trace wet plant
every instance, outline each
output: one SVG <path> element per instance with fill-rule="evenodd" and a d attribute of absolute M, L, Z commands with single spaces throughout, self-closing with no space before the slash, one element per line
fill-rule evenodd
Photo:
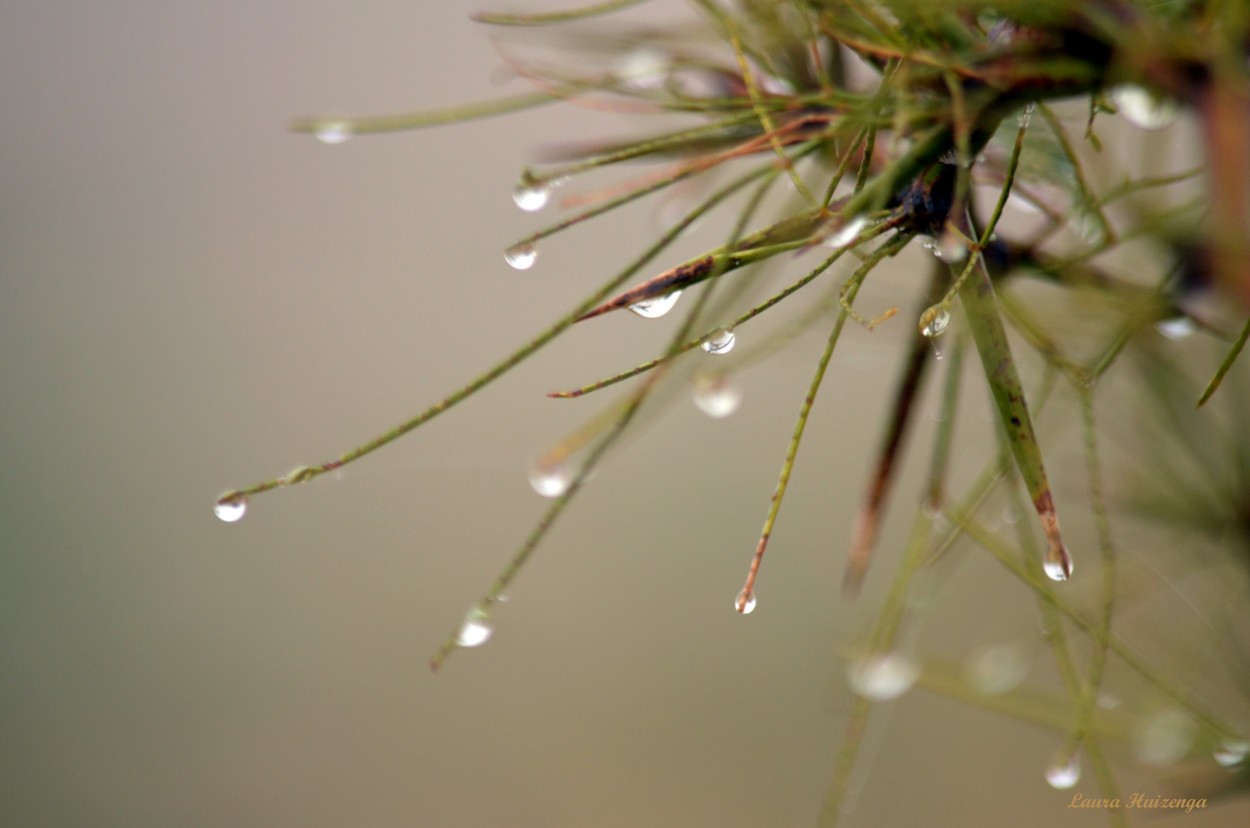
<path fill-rule="evenodd" d="M 941 368 L 940 411 L 930 457 L 911 458 L 928 476 L 901 559 L 864 642 L 845 654 L 852 701 L 824 806 L 824 822 L 837 822 L 872 711 L 916 686 L 1053 730 L 1056 753 L 1038 773 L 1055 789 L 1071 789 L 1088 766 L 1103 801 L 1121 802 L 1113 759 L 1167 776 L 1181 759 L 1235 771 L 1210 790 L 1232 790 L 1250 774 L 1245 713 L 1221 713 L 1140 652 L 1115 621 L 1137 600 L 1135 566 L 1122 560 L 1121 520 L 1132 524 L 1130 477 L 1105 461 L 1123 408 L 1157 411 L 1165 426 L 1158 439 L 1186 458 L 1205 458 L 1209 422 L 1219 422 L 1221 452 L 1187 470 L 1190 477 L 1218 476 L 1213 495 L 1186 497 L 1136 484 L 1137 500 L 1156 498 L 1152 516 L 1204 524 L 1216 537 L 1213 567 L 1231 564 L 1244 599 L 1250 490 L 1242 352 L 1250 330 L 1250 8 L 1241 2 L 882 0 L 695 0 L 689 20 L 660 29 L 613 17 L 641 0 L 614 0 L 564 11 L 477 16 L 488 26 L 576 33 L 557 63 L 502 55 L 531 88 L 522 95 L 444 110 L 389 116 L 300 119 L 293 127 L 328 143 L 559 104 L 599 108 L 682 124 L 635 140 L 593 143 L 520 172 L 513 199 L 527 213 L 562 207 L 565 215 L 504 247 L 512 268 L 535 267 L 541 245 L 581 221 L 608 220 L 614 209 L 697 180 L 704 194 L 638 255 L 522 346 L 426 410 L 336 458 L 219 495 L 217 517 L 236 522 L 258 494 L 318 477 L 384 447 L 475 394 L 573 327 L 625 309 L 647 318 L 684 313 L 666 347 L 648 361 L 548 396 L 573 401 L 622 384 L 622 394 L 541 457 L 530 481 L 551 503 L 498 576 L 431 657 L 436 670 L 455 652 L 488 641 L 498 603 L 560 516 L 648 404 L 684 387 L 710 417 L 730 416 L 741 397 L 733 375 L 816 327 L 826 336 L 780 461 L 778 480 L 732 605 L 739 614 L 756 610 L 762 567 L 821 386 L 847 327 L 905 326 L 894 393 L 846 550 L 844 593 L 853 600 L 867 577 L 926 382 Z M 972 653 L 964 666 L 916 656 L 907 636 L 918 603 L 959 547 L 982 550 L 976 565 L 1004 566 L 1036 605 L 1062 689 L 1026 687 L 1028 660 L 1013 642 Z M 997 445 L 971 485 L 953 471 L 956 428 L 971 406 L 961 399 L 968 374 L 986 390 L 995 414 Z M 893 307 L 866 310 L 855 305 L 860 289 L 886 262 L 922 247 L 925 277 Z M 1069 494 L 1052 486 L 1055 449 L 1039 439 L 1037 421 L 1054 409 L 1075 424 L 1080 484 Z M 1171 129 L 1193 136 L 1182 165 L 1133 167 L 1117 149 L 1148 131 Z M 728 215 L 730 230 L 699 256 L 673 262 L 668 249 L 708 214 Z M 1105 704 L 1107 675 L 1113 668 L 1161 706 Z M 751 288 L 770 267 L 790 281 L 769 296 L 751 298 Z M 1250 658 L 1230 626 L 1234 673 L 1250 677 Z M 1084 529 L 1071 549 L 1059 517 L 1076 512 Z M 611 187 L 579 186 L 631 164 Z M 1114 825 L 1128 818 L 1123 803 L 1103 808 Z M 1177 472 L 1155 469 L 1146 478 L 1175 481 Z"/>

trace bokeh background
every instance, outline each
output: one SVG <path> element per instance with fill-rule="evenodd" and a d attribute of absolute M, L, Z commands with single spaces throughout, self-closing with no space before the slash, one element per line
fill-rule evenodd
<path fill-rule="evenodd" d="M 456 655 L 436 677 L 426 661 L 513 552 L 546 505 L 525 483 L 532 458 L 601 404 L 547 400 L 543 393 L 608 374 L 654 355 L 674 323 L 617 315 L 580 327 L 485 392 L 385 451 L 311 485 L 260 496 L 237 526 L 213 519 L 217 493 L 334 456 L 438 399 L 566 311 L 656 235 L 654 202 L 544 242 L 533 271 L 509 270 L 501 250 L 557 213 L 522 214 L 509 197 L 521 167 L 553 142 L 640 132 L 627 116 L 566 107 L 329 147 L 285 129 L 290 117 L 313 113 L 367 114 L 446 105 L 517 91 L 491 38 L 460 3 L 12 2 L 0 6 L 0 487 L 0 823 L 16 826 L 805 826 L 815 822 L 849 702 L 839 653 L 868 629 L 916 499 L 898 506 L 861 603 L 839 597 L 843 547 L 906 328 L 849 331 L 813 418 L 750 618 L 731 611 L 822 336 L 818 333 L 741 376 L 746 402 L 733 418 L 711 421 L 680 396 L 609 460 L 520 578 L 487 646 Z M 1098 825 L 1102 814 L 1075 811 L 1041 778 L 1060 737 L 916 690 L 874 717 L 849 825 Z M 1040 673 L 1050 669 L 1031 597 L 986 557 L 972 555 L 942 586 L 916 650 L 956 657 L 995 641 L 1024 642 Z M 1244 825 L 1250 810 L 1235 801 L 1190 814 L 1145 814 L 1156 825 Z M 866 297 L 915 288 L 921 261 L 909 256 Z M 1129 772 L 1122 789 L 1158 793 L 1162 782 Z"/>

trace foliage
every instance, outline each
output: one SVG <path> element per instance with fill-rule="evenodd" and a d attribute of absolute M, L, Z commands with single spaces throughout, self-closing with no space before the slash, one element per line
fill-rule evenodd
<path fill-rule="evenodd" d="M 649 362 L 551 397 L 578 398 L 633 379 L 629 392 L 544 456 L 532 481 L 553 502 L 507 566 L 433 658 L 435 669 L 454 651 L 486 641 L 498 601 L 592 471 L 661 387 L 688 381 L 713 417 L 733 412 L 732 372 L 769 354 L 809 326 L 826 326 L 826 343 L 803 401 L 736 609 L 751 613 L 760 569 L 822 381 L 847 322 L 874 328 L 896 317 L 897 307 L 869 316 L 853 305 L 861 286 L 877 267 L 916 241 L 933 252 L 931 274 L 919 296 L 881 444 L 851 535 L 844 587 L 853 595 L 865 578 L 924 380 L 946 354 L 946 387 L 925 496 L 886 601 L 862 650 L 848 655 L 848 678 L 856 693 L 824 812 L 834 822 L 874 705 L 918 685 L 1054 729 L 1063 735 L 1048 779 L 1056 788 L 1074 785 L 1082 750 L 1107 800 L 1119 797 L 1107 746 L 1131 741 L 1131 718 L 1098 705 L 1106 668 L 1116 660 L 1179 713 L 1182 755 L 1211 754 L 1245 778 L 1246 735 L 1145 659 L 1113 627 L 1116 606 L 1125 599 L 1096 410 L 1104 376 L 1133 377 L 1137 402 L 1153 401 L 1182 457 L 1204 457 L 1190 420 L 1177 413 L 1176 390 L 1192 382 L 1158 352 L 1158 328 L 1173 335 L 1196 328 L 1227 354 L 1206 368 L 1207 391 L 1186 398 L 1190 406 L 1211 400 L 1250 335 L 1250 216 L 1250 8 L 1241 2 L 1114 0 L 842 0 L 744 0 L 735 6 L 697 0 L 700 25 L 659 30 L 613 18 L 640 0 L 613 0 L 569 11 L 478 16 L 493 27 L 575 27 L 577 46 L 600 66 L 507 59 L 534 91 L 507 99 L 412 115 L 301 119 L 293 127 L 335 144 L 353 135 L 424 127 L 561 102 L 686 119 L 680 127 L 629 142 L 584 144 L 559 159 L 522 172 L 516 204 L 534 212 L 584 174 L 643 160 L 662 166 L 613 189 L 566 201 L 576 212 L 517 241 L 506 253 L 515 268 L 533 265 L 537 243 L 569 227 L 691 179 L 714 181 L 704 198 L 631 263 L 514 353 L 427 410 L 338 458 L 219 496 L 219 515 L 236 520 L 254 494 L 317 477 L 383 447 L 477 392 L 578 323 L 629 307 L 643 316 L 660 316 L 687 290 L 698 292 L 667 348 Z M 914 596 L 936 560 L 959 540 L 989 551 L 1038 600 L 1064 690 L 1049 696 L 1002 679 L 963 679 L 951 665 L 917 662 L 899 642 Z M 1033 421 L 1059 387 L 1077 403 L 1082 439 L 1097 594 L 1091 607 L 1063 592 L 1074 568 Z M 1232 535 L 1243 569 L 1250 535 L 1250 450 L 1235 418 L 1226 428 L 1236 468 L 1225 476 L 1214 459 L 1189 470 L 1195 477 L 1218 476 L 1218 498 L 1178 498 L 1142 487 L 1142 498 Z M 955 496 L 950 451 L 966 347 L 974 347 L 1001 426 L 1002 449 L 972 486 Z M 1132 130 L 1163 130 L 1179 115 L 1201 138 L 1189 170 L 1135 170 L 1115 182 L 1097 173 Z M 700 216 L 733 209 L 732 228 L 722 245 L 658 271 L 654 263 Z M 810 297 L 800 312 L 714 368 L 685 357 L 729 352 L 739 331 L 800 296 Z M 747 287 L 767 263 L 790 271 L 798 251 L 807 271 L 759 303 L 743 302 Z M 995 499 L 1031 506 L 1037 521 L 995 529 L 982 505 Z M 1155 266 L 1124 275 L 1121 255 L 1146 240 Z M 1032 291 L 1037 284 L 1058 290 L 1063 314 L 1046 313 Z M 855 259 L 851 276 L 833 285 L 836 262 Z M 1088 319 L 1075 330 L 1061 318 L 1075 308 Z M 1124 822 L 1124 807 L 1108 807 L 1111 822 Z M 780 203 L 776 219 L 757 218 Z"/>

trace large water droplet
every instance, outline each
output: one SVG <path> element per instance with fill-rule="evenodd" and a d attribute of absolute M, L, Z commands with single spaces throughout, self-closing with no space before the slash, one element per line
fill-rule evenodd
<path fill-rule="evenodd" d="M 328 120 L 320 122 L 314 126 L 312 133 L 317 140 L 328 145 L 336 145 L 344 143 L 352 137 L 353 131 L 350 123 L 343 120 Z"/>
<path fill-rule="evenodd" d="M 1008 644 L 997 644 L 985 647 L 974 654 L 967 665 L 966 674 L 969 684 L 984 695 L 998 695 L 1009 691 L 1018 686 L 1027 675 L 1028 666 L 1018 647 Z"/>
<path fill-rule="evenodd" d="M 475 608 L 467 614 L 457 635 L 456 642 L 460 647 L 474 647 L 479 646 L 487 642 L 493 633 L 493 629 L 490 625 L 488 613 L 479 608 Z"/>
<path fill-rule="evenodd" d="M 1080 778 L 1081 768 L 1079 757 L 1074 754 L 1070 755 L 1060 755 L 1046 769 L 1044 773 L 1047 783 L 1052 787 L 1059 790 L 1067 790 L 1076 785 Z"/>
<path fill-rule="evenodd" d="M 726 354 L 734 348 L 736 337 L 732 329 L 721 328 L 706 336 L 701 344 L 702 349 L 709 354 L 718 355 Z"/>
<path fill-rule="evenodd" d="M 521 209 L 528 212 L 535 212 L 546 206 L 550 199 L 551 191 L 549 184 L 526 180 L 522 180 L 514 190 L 512 196 L 515 204 Z"/>
<path fill-rule="evenodd" d="M 1136 730 L 1134 742 L 1135 753 L 1142 762 L 1149 765 L 1160 766 L 1172 764 L 1184 756 L 1193 742 L 1195 734 L 1194 722 L 1190 716 L 1180 709 L 1170 708 L 1156 713 L 1145 719 Z"/>
<path fill-rule="evenodd" d="M 1213 758 L 1221 767 L 1232 768 L 1242 763 L 1250 752 L 1250 742 L 1237 740 L 1225 740 L 1213 753 Z"/>
<path fill-rule="evenodd" d="M 736 412 L 742 401 L 742 392 L 727 375 L 719 374 L 708 375 L 699 374 L 694 379 L 693 399 L 697 407 L 706 414 L 714 418 L 725 418 Z"/>
<path fill-rule="evenodd" d="M 1159 130 L 1171 124 L 1176 118 L 1179 112 L 1179 106 L 1174 100 L 1156 97 L 1153 93 L 1142 87 L 1130 84 L 1125 84 L 1112 89 L 1109 95 L 1119 112 L 1134 125 L 1147 130 Z"/>
<path fill-rule="evenodd" d="M 744 589 L 735 597 L 734 607 L 736 611 L 743 615 L 751 614 L 757 606 L 757 599 L 753 592 L 749 592 Z"/>
<path fill-rule="evenodd" d="M 940 305 L 934 305 L 924 311 L 921 315 L 919 321 L 919 329 L 922 335 L 929 338 L 940 336 L 949 326 L 951 316 L 948 310 Z"/>
<path fill-rule="evenodd" d="M 657 318 L 665 315 L 672 309 L 681 294 L 682 290 L 676 290 L 666 295 L 638 302 L 630 306 L 630 310 L 645 318 Z"/>
<path fill-rule="evenodd" d="M 545 497 L 554 498 L 563 495 L 571 485 L 574 475 L 572 471 L 567 465 L 560 463 L 552 463 L 546 460 L 540 460 L 531 469 L 529 477 L 530 484 L 537 493 Z"/>
<path fill-rule="evenodd" d="M 857 238 L 868 223 L 867 217 L 858 216 L 844 223 L 826 238 L 824 244 L 832 249 L 839 249 L 851 245 Z"/>
<path fill-rule="evenodd" d="M 219 498 L 214 505 L 214 515 L 223 522 L 232 523 L 241 520 L 246 514 L 248 503 L 246 496 L 226 494 Z"/>
<path fill-rule="evenodd" d="M 895 652 L 887 652 L 850 662 L 847 668 L 847 679 L 852 690 L 860 696 L 877 701 L 883 701 L 896 698 L 906 692 L 915 684 L 921 673 L 920 667 L 911 658 Z"/>

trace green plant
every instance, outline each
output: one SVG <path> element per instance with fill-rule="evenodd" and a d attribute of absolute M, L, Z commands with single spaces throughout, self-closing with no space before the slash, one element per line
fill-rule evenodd
<path fill-rule="evenodd" d="M 828 797 L 827 821 L 834 822 L 873 706 L 917 685 L 1055 729 L 1063 736 L 1049 779 L 1056 788 L 1074 785 L 1083 749 L 1107 803 L 1120 801 L 1106 746 L 1132 741 L 1133 719 L 1098 706 L 1108 663 L 1116 659 L 1180 713 L 1157 728 L 1185 732 L 1182 754 L 1207 752 L 1245 773 L 1246 737 L 1130 646 L 1112 626 L 1125 595 L 1096 409 L 1104 405 L 1103 380 L 1132 375 L 1130 355 L 1165 364 L 1149 343 L 1157 326 L 1193 326 L 1228 345 L 1195 404 L 1206 403 L 1232 369 L 1250 331 L 1250 160 L 1249 12 L 1244 3 L 1035 0 L 1031 2 L 742 2 L 735 8 L 699 0 L 702 27 L 653 35 L 614 30 L 593 45 L 628 50 L 605 70 L 516 66 L 537 91 L 509 99 L 430 113 L 374 118 L 311 118 L 294 126 L 332 144 L 356 135 L 467 120 L 572 99 L 691 117 L 695 123 L 645 139 L 591 148 L 577 158 L 523 171 L 516 193 L 518 207 L 537 211 L 574 178 L 639 159 L 668 163 L 661 171 L 591 198 L 583 209 L 514 243 L 504 255 L 515 268 L 532 266 L 538 241 L 686 180 L 722 176 L 716 188 L 631 263 L 540 334 L 460 389 L 404 423 L 338 458 L 219 496 L 218 516 L 236 521 L 257 493 L 314 479 L 388 444 L 466 399 L 578 323 L 628 307 L 645 316 L 662 316 L 685 290 L 698 291 L 665 351 L 639 366 L 551 396 L 575 399 L 632 379 L 630 390 L 540 459 L 531 480 L 553 502 L 500 575 L 432 659 L 435 668 L 458 649 L 486 641 L 499 599 L 601 460 L 663 388 L 690 381 L 706 409 L 719 416 L 735 407 L 730 370 L 685 357 L 730 352 L 740 329 L 814 294 L 801 310 L 732 358 L 735 370 L 776 350 L 807 327 L 825 325 L 827 338 L 802 404 L 736 609 L 749 614 L 756 606 L 755 584 L 823 378 L 848 322 L 869 328 L 905 322 L 894 307 L 869 315 L 854 306 L 861 287 L 877 268 L 916 241 L 933 251 L 929 277 L 917 296 L 893 404 L 851 537 L 844 586 L 853 596 L 865 577 L 924 379 L 941 355 L 948 365 L 926 491 L 889 593 L 862 648 L 847 655 L 853 703 Z M 1038 600 L 1064 691 L 1053 695 L 1021 689 L 989 666 L 981 684 L 930 658 L 922 666 L 900 646 L 916 596 L 948 549 L 966 539 L 990 553 Z M 1084 607 L 1054 587 L 1075 570 L 1067 547 L 1034 420 L 1063 393 L 1080 425 L 1091 528 L 1082 548 L 1098 550 L 1098 599 Z M 1093 173 L 1089 161 L 1124 141 L 1124 123 L 1155 130 L 1183 111 L 1203 139 L 1187 170 L 1134 170 L 1113 181 Z M 951 470 L 966 348 L 974 346 L 998 419 L 1001 447 L 970 486 Z M 1245 433 L 1234 418 L 1227 437 L 1237 463 L 1225 486 L 1229 509 L 1198 518 L 1231 522 L 1243 559 L 1250 499 Z M 654 273 L 665 250 L 701 216 L 736 205 L 728 234 L 708 252 Z M 482 22 L 504 26 L 567 24 L 641 4 L 617 0 L 579 10 L 535 15 L 480 15 Z M 1136 377 L 1134 404 L 1152 398 L 1165 413 L 1191 371 L 1161 370 Z M 802 272 L 779 292 L 753 304 L 745 291 L 766 265 L 791 270 L 798 253 Z M 993 528 L 983 507 L 990 500 L 1020 514 L 1027 500 L 1037 520 Z M 1142 242 L 1154 245 L 1159 267 L 1125 275 L 1121 258 Z M 1004 219 L 1013 204 L 1036 212 L 1031 222 Z M 835 264 L 855 259 L 850 277 L 833 285 Z M 1039 283 L 1057 291 L 1048 310 L 1033 291 Z M 1126 818 L 1124 803 L 1104 808 L 1113 824 Z M 1079 331 L 1063 321 L 1080 314 Z"/>

